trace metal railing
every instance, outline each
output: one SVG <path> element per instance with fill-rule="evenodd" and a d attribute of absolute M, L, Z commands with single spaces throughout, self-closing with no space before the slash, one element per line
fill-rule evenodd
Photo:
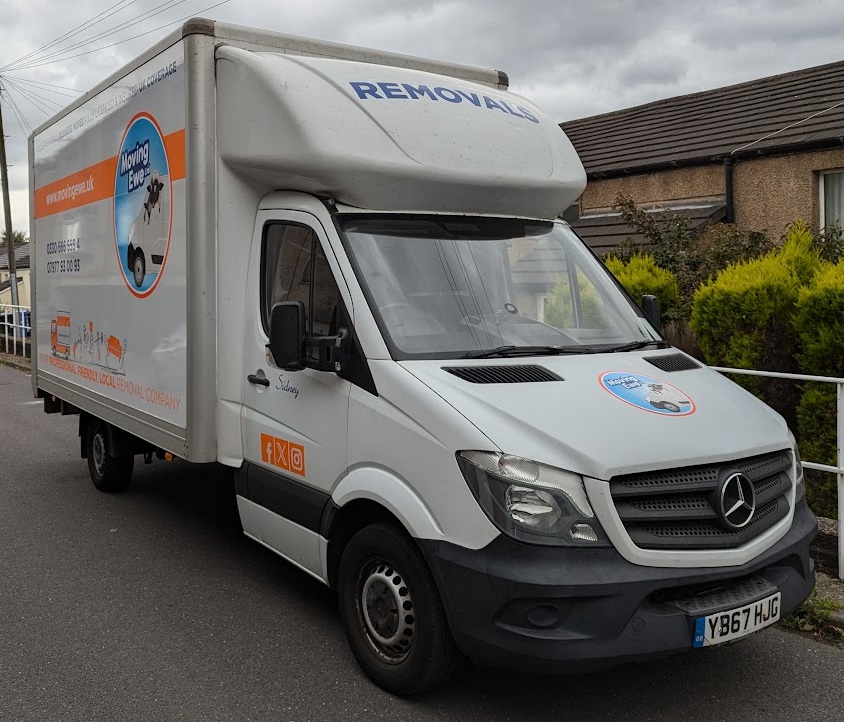
<path fill-rule="evenodd" d="M 8 304 L 0 306 L 0 337 L 4 342 L 4 352 L 15 355 L 28 356 L 27 352 L 31 347 L 31 307 L 25 306 Z"/>
<path fill-rule="evenodd" d="M 740 369 L 712 366 L 713 370 L 725 373 L 775 378 L 796 381 L 803 381 L 827 383 L 832 383 L 836 385 L 837 397 L 836 415 L 837 449 L 836 466 L 832 466 L 803 460 L 804 468 L 835 474 L 837 479 L 838 533 L 838 578 L 844 580 L 844 378 Z"/>

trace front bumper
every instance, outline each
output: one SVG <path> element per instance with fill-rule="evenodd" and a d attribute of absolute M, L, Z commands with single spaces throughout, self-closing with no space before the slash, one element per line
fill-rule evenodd
<path fill-rule="evenodd" d="M 544 673 L 604 669 L 621 663 L 669 656 L 691 650 L 695 617 L 671 604 L 674 600 L 753 578 L 762 578 L 782 593 L 781 608 L 783 616 L 798 606 L 814 589 L 814 565 L 809 556 L 809 544 L 817 532 L 817 520 L 803 500 L 798 504 L 790 532 L 771 548 L 744 566 L 706 569 L 643 567 L 624 560 L 615 549 L 583 549 L 530 546 L 501 535 L 483 549 L 471 550 L 447 543 L 419 540 L 438 585 L 455 641 L 462 652 L 477 664 Z M 740 606 L 735 601 L 724 608 Z"/>

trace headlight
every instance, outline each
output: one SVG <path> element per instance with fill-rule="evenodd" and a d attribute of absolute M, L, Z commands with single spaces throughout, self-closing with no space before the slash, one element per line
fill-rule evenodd
<path fill-rule="evenodd" d="M 795 503 L 805 497 L 806 491 L 806 487 L 803 467 L 799 449 L 796 442 L 793 447 L 795 462 Z"/>
<path fill-rule="evenodd" d="M 586 495 L 582 479 L 579 475 L 527 459 L 494 452 L 476 451 L 465 451 L 457 453 L 457 460 L 462 473 L 480 506 L 495 525 L 504 533 L 518 540 L 538 544 L 557 546 L 611 546 L 606 535 L 597 520 Z"/>

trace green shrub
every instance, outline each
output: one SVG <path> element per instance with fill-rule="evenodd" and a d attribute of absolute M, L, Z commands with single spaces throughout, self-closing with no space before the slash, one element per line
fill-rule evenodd
<path fill-rule="evenodd" d="M 789 228 L 783 240 L 783 245 L 774 253 L 792 274 L 800 285 L 805 286 L 809 285 L 823 264 L 815 245 L 815 240 L 811 230 L 802 219 L 797 219 Z"/>
<path fill-rule="evenodd" d="M 716 278 L 700 287 L 694 297 L 691 325 L 697 335 L 699 344 L 709 364 L 742 368 L 761 368 L 767 346 L 783 349 L 790 358 L 793 344 L 790 320 L 796 305 L 799 287 L 793 275 L 774 253 L 764 258 L 732 265 L 719 273 Z"/>
<path fill-rule="evenodd" d="M 794 321 L 801 345 L 799 359 L 804 372 L 810 374 L 837 376 L 844 376 L 844 264 L 823 264 L 814 277 L 812 284 L 800 289 Z"/>
<path fill-rule="evenodd" d="M 568 277 L 560 275 L 557 280 L 545 303 L 543 321 L 560 329 L 572 328 L 576 327 L 572 297 Z M 602 298 L 599 293 L 584 274 L 579 269 L 577 273 L 582 319 L 582 326 L 586 328 L 603 328 L 606 324 Z"/>
<path fill-rule="evenodd" d="M 794 325 L 800 341 L 800 351 L 798 357 L 802 371 L 807 374 L 844 377 L 844 264 L 833 264 L 824 264 L 815 276 L 810 286 L 800 289 L 794 321 Z M 836 387 L 830 383 L 805 383 L 803 394 L 797 411 L 800 445 L 802 457 L 818 463 L 837 465 L 836 398 Z M 807 476 L 807 494 L 811 505 L 816 513 L 833 518 L 837 516 L 837 499 L 836 481 L 834 475 L 817 472 Z"/>
<path fill-rule="evenodd" d="M 837 262 L 844 258 L 844 229 L 838 224 L 834 224 L 823 227 L 815 236 L 814 241 L 815 247 L 822 259 L 831 262 Z"/>
<path fill-rule="evenodd" d="M 641 303 L 642 295 L 649 294 L 656 296 L 659 302 L 662 319 L 672 319 L 678 304 L 678 289 L 677 284 L 671 272 L 656 265 L 654 258 L 648 254 L 635 254 L 626 263 L 619 258 L 610 256 L 603 260 L 610 271 L 624 287 L 637 303 Z"/>
<path fill-rule="evenodd" d="M 837 466 L 836 444 L 836 390 L 834 385 L 822 383 L 805 383 L 797 410 L 797 428 L 801 455 L 805 460 Z M 829 518 L 837 518 L 837 483 L 835 475 L 824 472 L 806 469 L 805 473 L 807 498 L 810 506 L 816 514 Z"/>
<path fill-rule="evenodd" d="M 721 366 L 785 372 L 798 371 L 795 355 L 797 343 L 793 320 L 801 287 L 808 284 L 821 266 L 821 261 L 813 245 L 811 231 L 799 220 L 789 230 L 781 247 L 761 258 L 728 266 L 713 279 L 700 287 L 694 297 L 691 325 L 707 363 Z M 799 393 L 794 382 L 784 380 L 739 376 L 736 381 L 757 395 L 781 413 L 792 427 L 796 425 L 796 410 Z"/>
<path fill-rule="evenodd" d="M 619 194 L 612 208 L 619 212 L 623 220 L 642 237 L 641 243 L 628 239 L 620 245 L 617 254 L 623 261 L 645 251 L 652 255 L 657 265 L 668 270 L 674 275 L 679 291 L 678 305 L 672 315 L 676 318 L 688 319 L 692 310 L 693 297 L 697 288 L 729 265 L 761 257 L 774 248 L 772 240 L 763 232 L 745 230 L 733 224 L 718 223 L 708 226 L 700 234 L 693 229 L 687 217 L 671 212 L 655 213 L 639 208 L 631 198 Z"/>

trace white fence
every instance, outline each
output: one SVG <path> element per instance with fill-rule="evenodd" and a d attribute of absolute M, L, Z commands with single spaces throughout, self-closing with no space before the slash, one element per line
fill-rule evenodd
<path fill-rule="evenodd" d="M 31 308 L 27 306 L 3 305 L 0 309 L 0 336 L 4 341 L 5 352 L 15 355 L 28 356 L 28 351 L 31 347 Z"/>
<path fill-rule="evenodd" d="M 838 532 L 838 577 L 844 581 L 844 378 L 830 377 L 740 369 L 719 367 L 711 367 L 718 372 L 775 378 L 796 381 L 806 381 L 836 384 L 837 398 L 836 427 L 837 431 L 837 451 L 836 466 L 832 466 L 803 460 L 803 467 L 833 474 L 837 476 Z"/>

